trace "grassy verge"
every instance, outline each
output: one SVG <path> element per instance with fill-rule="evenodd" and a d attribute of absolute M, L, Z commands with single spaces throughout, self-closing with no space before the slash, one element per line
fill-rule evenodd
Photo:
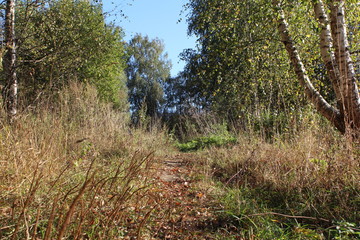
<path fill-rule="evenodd" d="M 276 140 L 270 144 L 260 138 L 239 136 L 237 144 L 230 148 L 213 148 L 200 152 L 201 167 L 207 179 L 204 188 L 211 189 L 212 196 L 217 199 L 223 208 L 219 213 L 217 218 L 226 223 L 226 229 L 232 229 L 234 239 L 263 239 L 356 239 L 360 237 L 359 215 L 360 197 L 359 153 L 355 146 L 351 147 L 346 139 L 333 133 L 307 130 L 302 132 L 299 136 L 289 140 Z"/>
<path fill-rule="evenodd" d="M 213 136 L 205 137 L 199 137 L 187 142 L 183 143 L 177 143 L 176 145 L 178 149 L 182 152 L 188 152 L 200 150 L 211 147 L 221 147 L 230 146 L 236 144 L 237 140 L 235 137 L 229 136 L 223 136 L 211 135 Z"/>

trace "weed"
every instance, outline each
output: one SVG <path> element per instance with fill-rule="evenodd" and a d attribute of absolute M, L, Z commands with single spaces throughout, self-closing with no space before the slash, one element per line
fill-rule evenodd
<path fill-rule="evenodd" d="M 165 133 L 165 128 L 155 122 L 137 129 L 129 127 L 129 115 L 114 110 L 112 106 L 98 100 L 94 87 L 78 84 L 72 84 L 59 94 L 56 99 L 45 100 L 32 111 L 28 110 L 12 125 L 1 125 L 0 134 L 0 239 L 116 239 L 129 238 L 146 239 L 167 237 L 197 239 L 201 237 L 212 239 L 355 239 L 359 237 L 359 201 L 360 197 L 359 174 L 359 147 L 350 145 L 347 140 L 328 129 L 317 128 L 307 130 L 303 129 L 294 136 L 276 136 L 272 140 L 249 133 L 231 134 L 226 124 L 213 123 L 200 119 L 184 139 L 192 139 L 176 146 L 183 151 L 200 151 L 189 153 L 174 153 L 173 143 Z M 158 176 L 161 171 L 160 161 L 168 160 L 171 154 L 185 161 L 192 179 L 171 183 L 162 181 Z M 174 167 L 173 171 L 177 174 L 185 170 Z"/>

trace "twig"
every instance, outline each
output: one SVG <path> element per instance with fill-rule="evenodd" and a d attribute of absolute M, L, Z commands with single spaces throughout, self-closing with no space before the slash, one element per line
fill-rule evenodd
<path fill-rule="evenodd" d="M 93 179 L 91 178 L 95 177 L 93 176 L 88 179 L 84 182 L 84 183 L 78 194 L 74 199 L 71 204 L 68 211 L 67 211 L 65 219 L 60 229 L 59 234 L 57 238 L 57 240 L 61 240 L 64 234 L 74 212 L 76 205 L 84 193 L 86 189 L 89 184 Z"/>
<path fill-rule="evenodd" d="M 155 210 L 155 207 L 154 207 L 148 211 L 145 215 L 143 219 L 138 227 L 137 232 L 137 239 L 140 239 L 141 231 L 141 230 L 143 227 L 145 223 L 148 219 L 149 218 L 151 213 Z"/>
<path fill-rule="evenodd" d="M 11 228 L 16 226 L 16 224 L 11 225 L 2 227 L 0 227 L 0 230 L 3 230 Z"/>
<path fill-rule="evenodd" d="M 33 233 L 31 239 L 36 239 L 38 224 L 39 224 L 40 212 L 40 205 L 37 210 L 37 214 L 36 219 L 34 226 Z"/>
<path fill-rule="evenodd" d="M 48 225 L 46 229 L 44 240 L 49 240 L 51 235 L 52 228 L 55 216 L 55 212 L 57 205 L 57 203 L 59 199 L 59 194 L 55 196 L 52 207 L 50 215 L 48 222 Z"/>
<path fill-rule="evenodd" d="M 297 216 L 289 215 L 273 212 L 267 212 L 265 213 L 261 213 L 248 215 L 246 215 L 250 217 L 255 216 L 273 215 L 281 216 L 282 216 L 282 217 L 298 219 L 305 219 L 314 220 L 318 220 L 326 222 L 331 222 L 330 220 L 322 218 L 318 218 L 305 216 Z"/>
<path fill-rule="evenodd" d="M 356 228 L 348 226 L 344 227 L 354 231 L 359 231 L 360 233 L 360 228 Z M 327 228 L 326 229 L 338 228 L 337 227 L 339 226 L 337 225 L 333 225 Z"/>
<path fill-rule="evenodd" d="M 29 225 L 28 223 L 26 214 L 25 213 L 23 214 L 25 226 L 26 240 L 29 240 L 30 238 Z"/>
<path fill-rule="evenodd" d="M 26 210 L 26 209 L 30 204 L 39 186 L 40 180 L 42 179 L 43 175 L 40 173 L 38 177 L 37 175 L 39 168 L 39 162 L 34 172 L 33 179 L 32 179 L 28 193 L 28 196 L 27 196 L 23 206 L 22 209 L 21 213 L 20 213 L 11 239 L 14 240 L 16 239 L 17 235 L 20 225 L 20 220 L 23 215 L 24 218 L 27 232 L 28 234 L 28 228 L 25 214 Z"/>
<path fill-rule="evenodd" d="M 228 185 L 232 180 L 243 172 L 243 169 L 241 169 L 235 174 L 227 181 L 225 185 Z M 252 151 L 250 155 L 244 162 L 245 165 L 248 161 L 252 160 L 251 159 L 254 155 L 255 151 L 257 148 L 256 146 Z"/>

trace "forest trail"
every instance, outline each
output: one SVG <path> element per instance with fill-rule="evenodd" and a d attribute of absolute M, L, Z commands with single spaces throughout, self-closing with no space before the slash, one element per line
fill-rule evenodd
<path fill-rule="evenodd" d="M 172 158 L 167 159 L 169 160 L 164 160 L 162 164 L 161 172 L 159 176 L 160 180 L 171 183 L 172 182 L 177 182 L 182 183 L 186 186 L 188 183 L 186 180 L 186 175 L 183 174 L 187 174 L 191 171 L 190 170 L 187 165 L 189 164 L 182 158 L 180 154 Z"/>
<path fill-rule="evenodd" d="M 153 239 L 219 239 L 220 229 L 225 227 L 223 223 L 216 217 L 215 212 L 221 209 L 219 205 L 209 196 L 207 191 L 200 188 L 198 184 L 200 183 L 199 173 L 195 171 L 194 161 L 196 161 L 196 155 L 180 153 L 173 156 L 169 156 L 162 160 L 162 165 L 159 170 L 158 181 L 158 188 L 162 190 L 161 194 L 164 200 L 161 208 L 167 209 L 168 213 L 166 217 L 158 220 L 161 223 Z"/>

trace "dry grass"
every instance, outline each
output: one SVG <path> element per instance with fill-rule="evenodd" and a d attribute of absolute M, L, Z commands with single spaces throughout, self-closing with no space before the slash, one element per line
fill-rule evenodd
<path fill-rule="evenodd" d="M 275 140 L 274 143 L 269 143 L 259 138 L 239 136 L 238 144 L 230 149 L 213 148 L 204 153 L 206 157 L 207 174 L 221 181 L 228 187 L 255 189 L 259 201 L 263 200 L 271 208 L 290 214 L 295 214 L 327 218 L 331 220 L 344 220 L 356 222 L 360 220 L 358 215 L 360 199 L 360 161 L 359 149 L 355 146 L 349 149 L 349 142 L 343 137 L 336 136 L 333 131 L 304 130 L 297 136 L 289 140 Z"/>
<path fill-rule="evenodd" d="M 90 86 L 73 83 L 56 97 L 41 101 L 41 107 L 22 113 L 13 125 L 2 124 L 0 131 L 0 239 L 150 239 L 172 231 L 167 224 L 177 214 L 173 212 L 179 201 L 186 205 L 185 199 L 194 200 L 187 189 L 182 196 L 170 194 L 174 186 L 164 189 L 164 183 L 159 180 L 158 159 L 173 154 L 168 137 L 164 130 L 156 126 L 145 129 L 133 129 L 129 127 L 129 113 L 114 110 L 111 105 L 101 102 L 96 96 L 96 90 Z M 332 220 L 359 221 L 358 208 L 360 201 L 359 146 L 350 144 L 344 137 L 337 136 L 330 130 L 310 129 L 304 128 L 299 135 L 285 140 L 282 136 L 270 143 L 254 134 L 239 134 L 237 144 L 223 148 L 211 148 L 191 155 L 195 170 L 203 169 L 208 176 L 223 182 L 221 191 L 213 181 L 199 183 L 199 191 L 206 194 L 210 188 L 215 198 L 227 197 L 222 210 L 237 209 L 232 213 L 242 219 L 263 216 L 270 210 L 286 216 L 299 215 Z M 194 137 L 203 134 L 208 135 L 229 134 L 226 125 L 208 122 L 196 122 Z M 191 172 L 192 178 L 198 178 L 199 173 Z M 267 229 L 267 224 L 258 229 Z M 264 218 L 267 223 L 276 224 Z M 182 154 L 176 158 L 184 158 Z M 250 236 L 253 230 L 249 229 Z"/>
<path fill-rule="evenodd" d="M 97 239 L 115 239 L 129 234 L 140 237 L 149 212 L 157 204 L 149 201 L 147 194 L 152 183 L 151 169 L 155 161 L 153 152 L 160 146 L 166 145 L 166 138 L 162 130 L 154 129 L 151 133 L 128 128 L 128 113 L 113 110 L 111 105 L 100 102 L 96 96 L 96 90 L 92 87 L 73 83 L 59 94 L 57 98 L 45 101 L 34 111 L 22 114 L 13 125 L 2 125 L 0 135 L 0 239 L 7 239 L 80 239 L 84 238 Z M 138 205 L 145 205 L 147 202 L 146 208 L 136 211 Z"/>

